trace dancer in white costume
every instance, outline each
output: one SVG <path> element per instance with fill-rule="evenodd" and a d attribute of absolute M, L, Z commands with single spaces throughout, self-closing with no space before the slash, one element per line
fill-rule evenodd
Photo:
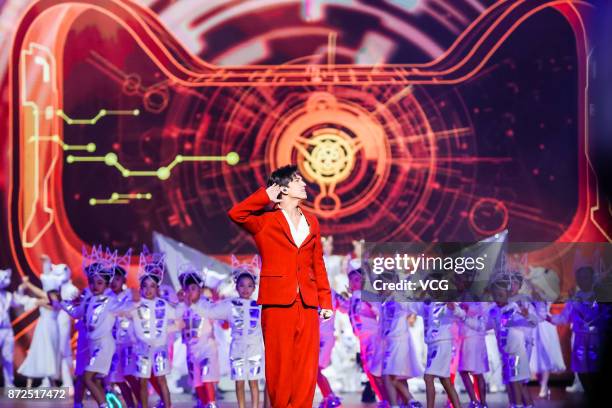
<path fill-rule="evenodd" d="M 336 334 L 339 340 L 332 343 L 328 340 L 321 344 L 321 349 L 319 361 L 319 368 L 325 368 L 325 380 L 318 376 L 318 382 L 326 380 L 339 391 L 352 391 L 354 382 L 361 382 L 359 370 L 353 370 L 353 378 L 346 372 L 349 367 L 357 368 L 356 359 L 346 360 L 346 356 L 354 356 L 358 350 L 358 340 L 352 331 L 350 320 L 346 313 L 336 313 L 328 321 L 320 320 L 320 336 L 327 335 L 327 339 Z M 334 254 L 333 236 L 321 237 L 324 262 L 331 288 L 338 294 L 344 294 L 349 288 L 348 278 L 344 256 Z M 339 402 L 338 396 L 330 397 L 332 405 Z"/>
<path fill-rule="evenodd" d="M 55 273 L 59 269 L 67 268 L 65 264 L 53 265 L 47 255 L 41 256 L 43 273 L 39 276 L 42 284 L 42 290 L 24 278 L 23 282 L 28 290 L 39 298 L 38 304 L 39 316 L 26 358 L 19 368 L 18 373 L 29 378 L 43 378 L 43 386 L 50 386 L 50 380 L 56 380 L 60 378 L 60 353 L 58 318 L 58 311 L 50 307 L 46 292 L 59 290 L 63 280 L 61 274 Z"/>
<path fill-rule="evenodd" d="M 84 378 L 86 386 L 100 407 L 107 407 L 105 391 L 98 379 L 105 379 L 109 373 L 115 348 L 115 342 L 112 336 L 112 332 L 116 318 L 119 314 L 128 312 L 131 305 L 127 302 L 120 302 L 109 287 L 116 266 L 117 252 L 111 253 L 108 249 L 102 259 L 96 259 L 95 268 L 92 262 L 84 262 L 89 264 L 89 278 L 91 294 L 85 301 L 76 302 L 63 300 L 59 303 L 60 297 L 50 296 L 53 300 L 55 307 L 60 307 L 68 313 L 72 318 L 83 319 L 87 329 L 87 346 L 90 359 L 85 369 Z M 97 250 L 85 258 L 91 259 L 98 256 Z"/>
<path fill-rule="evenodd" d="M 114 325 L 112 334 L 116 344 L 116 349 L 114 354 L 108 379 L 109 384 L 116 384 L 120 390 L 126 405 L 129 408 L 135 407 L 139 396 L 139 384 L 135 377 L 128 373 L 133 352 L 133 348 L 136 341 L 134 332 L 133 323 L 129 317 L 121 315 L 117 317 Z M 133 290 L 125 286 L 132 251 L 129 249 L 123 257 L 117 260 L 117 264 L 114 271 L 114 276 L 110 283 L 110 288 L 120 303 L 128 303 L 133 301 Z"/>
<path fill-rule="evenodd" d="M 482 327 L 479 331 L 467 326 L 463 320 L 459 324 L 460 345 L 458 369 L 466 389 L 470 398 L 470 407 L 486 407 L 486 383 L 483 375 L 489 371 L 489 365 L 486 341 L 486 328 Z M 488 315 L 491 304 L 484 302 L 465 302 L 460 305 L 466 312 L 466 318 L 470 318 L 475 319 L 484 318 Z M 478 399 L 475 392 L 474 386 L 478 388 Z M 470 378 L 474 378 L 474 385 Z"/>
<path fill-rule="evenodd" d="M 72 325 L 72 318 L 63 310 L 59 310 L 57 318 L 59 340 L 61 381 L 63 387 L 68 387 L 70 395 L 74 393 L 73 372 L 73 356 L 71 343 Z M 55 268 L 55 264 L 53 270 L 61 281 L 59 290 L 61 298 L 65 300 L 74 300 L 79 294 L 79 289 L 71 282 L 71 271 L 69 267 L 61 268 Z"/>
<path fill-rule="evenodd" d="M 434 378 L 439 378 L 453 406 L 459 406 L 458 394 L 450 380 L 451 365 L 453 356 L 453 335 L 452 326 L 458 321 L 465 319 L 465 313 L 455 302 L 414 302 L 409 304 L 413 312 L 423 317 L 425 326 L 425 341 L 427 345 L 427 365 L 425 369 L 425 378 L 428 408 L 433 408 L 435 400 Z"/>
<path fill-rule="evenodd" d="M 466 319 L 465 323 L 477 331 L 493 328 L 496 333 L 499 350 L 502 358 L 504 380 L 509 386 L 508 392 L 511 406 L 522 406 L 529 407 L 533 406 L 533 401 L 524 383 L 530 379 L 529 362 L 524 327 L 534 328 L 538 321 L 538 318 L 530 304 L 524 304 L 520 306 L 516 303 L 508 300 L 512 291 L 512 283 L 513 277 L 507 273 L 500 273 L 491 279 L 491 288 L 496 304 L 491 308 L 486 320 L 471 318 Z"/>
<path fill-rule="evenodd" d="M 331 288 L 340 293 L 346 290 L 348 286 L 348 277 L 344 271 L 343 267 L 344 257 L 342 256 L 333 254 L 333 237 L 332 235 L 321 238 L 323 253 L 323 257 Z"/>
<path fill-rule="evenodd" d="M 251 393 L 251 406 L 255 408 L 259 407 L 259 390 L 258 381 L 264 378 L 265 371 L 264 360 L 264 346 L 261 325 L 261 306 L 252 298 L 256 287 L 256 283 L 260 268 L 260 258 L 256 254 L 251 262 L 242 264 L 232 255 L 232 262 L 233 276 L 237 291 L 239 296 L 226 299 L 213 305 L 210 312 L 213 318 L 226 320 L 230 323 L 231 331 L 230 359 L 231 373 L 231 379 L 236 381 L 236 393 L 239 407 L 244 408 L 246 404 L 245 398 L 246 382 L 248 382 Z"/>
<path fill-rule="evenodd" d="M 548 387 L 549 373 L 563 372 L 566 368 L 562 354 L 559 336 L 557 329 L 554 325 L 546 320 L 550 310 L 552 303 L 540 301 L 535 303 L 536 312 L 540 320 L 535 329 L 534 340 L 534 348 L 530 360 L 530 368 L 532 373 L 541 374 L 539 397 L 544 398 L 550 395 L 550 391 Z"/>
<path fill-rule="evenodd" d="M 2 269 L 0 272 L 0 357 L 2 361 L 4 384 L 5 389 L 14 387 L 14 369 L 13 365 L 14 335 L 9 312 L 11 308 L 22 307 L 28 300 L 28 298 L 19 293 L 13 293 L 7 290 L 11 282 L 12 269 Z"/>
<path fill-rule="evenodd" d="M 135 338 L 132 358 L 127 373 L 138 378 L 140 382 L 139 392 L 141 405 L 146 408 L 148 401 L 148 382 L 154 377 L 158 385 L 163 406 L 171 407 L 171 399 L 165 376 L 170 373 L 169 346 L 169 333 L 175 329 L 175 308 L 167 301 L 159 296 L 159 288 L 163 278 L 165 267 L 163 253 L 151 253 L 145 245 L 140 256 L 139 266 L 140 298 L 135 301 L 129 315 L 133 323 Z"/>
<path fill-rule="evenodd" d="M 381 308 L 380 329 L 383 353 L 382 365 L 382 374 L 388 400 L 392 407 L 399 406 L 399 400 L 411 407 L 418 407 L 422 406 L 413 396 L 409 390 L 407 379 L 421 376 L 423 372 L 423 367 L 416 352 L 408 325 L 408 317 L 413 311 L 407 303 L 396 300 L 392 294 L 388 292 L 388 296 L 384 301 Z"/>
<path fill-rule="evenodd" d="M 339 310 L 345 313 L 348 313 L 354 334 L 358 337 L 360 346 L 360 355 L 363 368 L 365 373 L 368 378 L 373 389 L 380 401 L 384 401 L 386 396 L 382 379 L 382 349 L 380 346 L 380 338 L 378 318 L 380 312 L 379 305 L 362 300 L 362 271 L 359 267 L 349 270 L 348 274 L 349 280 L 349 289 L 351 293 L 350 300 L 339 303 Z"/>
<path fill-rule="evenodd" d="M 56 320 L 58 336 L 58 356 L 60 363 L 60 374 L 62 386 L 69 388 L 69 394 L 74 394 L 74 389 L 72 367 L 73 360 L 71 343 L 72 319 L 65 311 L 61 309 L 57 311 L 57 320 Z M 69 300 L 75 299 L 79 293 L 78 289 L 73 285 L 70 279 L 71 275 L 71 269 L 64 264 L 51 264 L 49 271 L 50 277 L 49 282 L 59 282 L 59 288 L 55 288 L 56 283 L 49 284 L 53 290 L 57 290 L 62 299 Z M 50 262 L 47 257 L 44 262 Z"/>
<path fill-rule="evenodd" d="M 87 336 L 87 324 L 84 316 L 75 321 L 75 329 L 77 333 L 77 339 L 74 374 L 75 374 L 73 405 L 74 408 L 82 408 L 86 390 L 85 377 L 85 371 L 90 359 L 89 342 Z M 75 306 L 89 302 L 92 295 L 90 287 L 93 285 L 93 272 L 98 270 L 101 267 L 98 261 L 103 260 L 103 251 L 101 246 L 93 246 L 90 255 L 83 246 L 82 251 L 82 269 L 88 281 L 88 285 L 71 303 Z"/>
<path fill-rule="evenodd" d="M 193 388 L 198 398 L 198 407 L 217 408 L 214 383 L 219 381 L 220 375 L 218 349 L 213 330 L 213 322 L 212 303 L 203 294 L 204 279 L 198 270 L 190 264 L 180 265 L 179 272 L 179 281 L 182 287 L 179 298 L 182 302 L 177 306 L 176 315 L 180 322 L 182 340 L 187 349 L 187 366 Z"/>

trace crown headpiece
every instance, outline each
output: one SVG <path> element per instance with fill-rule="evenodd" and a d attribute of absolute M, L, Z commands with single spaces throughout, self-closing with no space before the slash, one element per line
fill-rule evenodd
<path fill-rule="evenodd" d="M 259 274 L 261 267 L 261 261 L 259 255 L 254 255 L 250 263 L 242 263 L 233 255 L 231 256 L 232 266 L 232 273 L 234 281 L 237 283 L 239 278 L 244 275 L 248 275 L 252 278 L 254 282 L 257 282 L 257 278 Z"/>
<path fill-rule="evenodd" d="M 82 248 L 82 268 L 88 277 L 92 277 L 98 275 L 112 279 L 119 259 L 117 250 L 111 251 L 108 247 L 104 250 L 102 249 L 102 245 L 94 245 L 89 253 L 85 247 Z M 130 249 L 126 254 L 129 263 L 129 255 L 131 251 Z M 125 256 L 121 258 L 122 260 Z"/>
<path fill-rule="evenodd" d="M 204 278 L 199 270 L 195 268 L 193 264 L 189 263 L 185 263 L 180 265 L 178 269 L 178 279 L 182 287 L 185 282 L 190 277 L 194 279 L 200 287 L 204 287 Z"/>
<path fill-rule="evenodd" d="M 165 260 L 166 254 L 162 252 L 151 252 L 146 245 L 143 245 L 143 249 L 140 255 L 138 275 L 140 282 L 145 278 L 150 277 L 158 283 L 160 283 L 163 279 L 165 268 Z"/>

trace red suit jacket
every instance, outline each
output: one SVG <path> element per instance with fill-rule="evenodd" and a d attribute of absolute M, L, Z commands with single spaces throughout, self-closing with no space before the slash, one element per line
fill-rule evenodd
<path fill-rule="evenodd" d="M 258 303 L 264 305 L 290 305 L 296 300 L 298 287 L 305 305 L 332 310 L 330 288 L 324 263 L 319 224 L 315 216 L 302 211 L 310 227 L 310 233 L 299 248 L 294 243 L 287 220 L 279 208 L 268 210 L 264 209 L 271 201 L 266 193 L 266 189 L 262 187 L 243 201 L 235 205 L 228 213 L 229 217 L 253 236 L 262 260 Z"/>

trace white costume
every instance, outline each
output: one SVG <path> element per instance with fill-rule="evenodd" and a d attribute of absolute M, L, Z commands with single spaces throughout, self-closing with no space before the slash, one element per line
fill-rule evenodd
<path fill-rule="evenodd" d="M 94 372 L 99 374 L 105 376 L 109 373 L 113 355 L 115 351 L 115 342 L 112 336 L 112 332 L 117 314 L 126 313 L 131 307 L 130 302 L 123 302 L 115 296 L 113 292 L 107 288 L 102 294 L 89 296 L 83 300 L 78 304 L 68 301 L 62 301 L 61 306 L 70 316 L 77 319 L 81 319 L 87 333 L 87 351 L 89 359 L 84 371 Z"/>
<path fill-rule="evenodd" d="M 29 378 L 41 378 L 60 379 L 60 372 L 61 356 L 59 352 L 60 348 L 59 340 L 58 311 L 44 307 L 39 307 L 39 316 L 26 358 L 18 370 L 18 373 Z M 53 267 L 49 261 L 43 263 L 43 273 L 39 276 L 42 284 L 42 289 L 46 292 L 53 290 L 59 290 L 63 280 L 61 276 L 53 273 Z"/>
<path fill-rule="evenodd" d="M 72 370 L 71 370 L 73 359 L 71 343 L 72 321 L 71 317 L 63 310 L 59 310 L 57 318 L 59 340 L 61 380 L 64 387 L 73 387 Z M 61 264 L 53 266 L 52 270 L 62 282 L 59 291 L 62 299 L 67 300 L 73 300 L 78 296 L 79 292 L 78 288 L 72 284 L 71 277 L 71 270 L 66 266 Z"/>
<path fill-rule="evenodd" d="M 533 373 L 552 372 L 563 372 L 566 368 L 561 349 L 559 337 L 556 327 L 545 319 L 549 312 L 551 304 L 550 302 L 538 302 L 535 304 L 536 312 L 540 320 L 535 329 L 534 338 L 535 344 L 530 360 L 530 368 Z"/>
<path fill-rule="evenodd" d="M 136 340 L 132 321 L 128 316 L 118 315 L 116 319 L 112 332 L 116 347 L 111 366 L 109 377 L 110 383 L 117 383 L 124 382 L 132 359 L 133 347 Z M 132 302 L 132 291 L 129 289 L 124 289 L 123 291 L 115 295 L 120 303 L 127 303 Z"/>
<path fill-rule="evenodd" d="M 11 281 L 11 269 L 0 270 L 0 350 L 2 361 L 3 376 L 5 385 L 3 386 L 6 388 L 14 387 L 14 369 L 13 365 L 14 335 L 9 312 L 10 308 L 22 306 L 24 302 L 24 296 L 17 293 L 12 293 L 6 290 Z"/>
<path fill-rule="evenodd" d="M 169 358 L 169 332 L 172 330 L 175 318 L 175 309 L 164 299 L 158 297 L 151 299 L 143 298 L 134 304 L 130 314 L 133 324 L 135 339 L 133 350 L 133 357 L 126 372 L 139 378 L 148 378 L 152 376 L 163 376 L 169 374 L 171 369 Z"/>
<path fill-rule="evenodd" d="M 475 330 L 482 330 L 484 325 L 487 329 L 493 328 L 496 334 L 498 346 L 501 355 L 502 365 L 502 375 L 505 382 L 527 381 L 530 377 L 529 360 L 525 338 L 525 327 L 532 328 L 537 324 L 538 319 L 533 308 L 526 305 L 528 312 L 527 316 L 522 315 L 519 305 L 513 302 L 510 302 L 504 306 L 500 307 L 496 305 L 491 308 L 486 320 L 486 322 L 480 319 L 471 318 L 466 320 L 466 324 L 470 324 Z"/>
<path fill-rule="evenodd" d="M 257 305 L 256 300 L 237 298 L 225 300 L 210 307 L 210 317 L 229 321 L 231 326 L 230 364 L 232 380 L 256 380 L 264 378 L 265 369 L 264 362 L 264 350 L 263 337 L 261 329 L 261 306 Z"/>
<path fill-rule="evenodd" d="M 219 381 L 220 373 L 218 351 L 213 332 L 213 324 L 211 320 L 213 317 L 211 311 L 212 304 L 208 299 L 201 297 L 198 302 L 189 306 L 182 304 L 177 305 L 177 318 L 182 320 L 183 324 L 181 332 L 183 342 L 187 348 L 187 365 L 193 388 L 197 388 L 206 382 L 214 382 Z"/>
<path fill-rule="evenodd" d="M 378 319 L 379 311 L 377 306 L 372 303 L 361 300 L 361 290 L 352 291 L 351 299 L 347 302 L 340 302 L 339 309 L 343 312 L 348 313 L 353 331 L 359 340 L 361 361 L 365 371 L 375 376 L 382 376 L 382 349 L 380 346 L 380 339 Z"/>
<path fill-rule="evenodd" d="M 536 326 L 521 326 L 520 328 L 524 333 L 524 338 L 527 355 L 527 357 L 530 361 L 532 355 L 535 344 L 535 330 Z M 529 309 L 533 313 L 537 316 L 534 304 L 533 304 L 530 296 L 523 293 L 519 293 L 515 295 L 508 298 L 508 302 L 512 302 L 517 304 L 520 308 L 524 307 Z"/>
<path fill-rule="evenodd" d="M 380 328 L 383 352 L 382 365 L 382 375 L 392 375 L 406 379 L 423 375 L 423 369 L 408 326 L 408 316 L 412 311 L 408 304 L 404 302 L 398 302 L 391 298 L 383 302 L 381 310 L 381 317 Z"/>
<path fill-rule="evenodd" d="M 465 313 L 457 303 L 453 311 L 450 309 L 445 302 L 434 302 L 428 303 L 414 302 L 408 304 L 413 312 L 418 314 L 423 317 L 425 328 L 425 341 L 427 345 L 427 365 L 425 369 L 425 374 L 446 378 L 450 377 L 451 367 L 454 353 L 453 340 L 453 326 L 457 320 L 465 318 Z"/>
<path fill-rule="evenodd" d="M 484 326 L 478 330 L 474 329 L 467 325 L 463 321 L 459 321 L 459 335 L 460 339 L 458 371 L 466 371 L 475 374 L 483 374 L 489 371 L 489 363 L 486 342 L 486 336 L 487 332 Z M 492 304 L 483 302 L 466 302 L 462 305 L 466 308 L 466 317 L 474 319 L 480 318 L 485 319 Z"/>

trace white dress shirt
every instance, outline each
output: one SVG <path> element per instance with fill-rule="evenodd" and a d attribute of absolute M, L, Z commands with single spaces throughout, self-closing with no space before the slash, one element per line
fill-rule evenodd
<path fill-rule="evenodd" d="M 294 225 L 289 215 L 285 210 L 281 208 L 282 211 L 289 225 L 291 234 L 295 245 L 299 248 L 309 234 L 310 231 L 309 226 L 304 215 L 301 212 L 300 218 L 297 229 Z"/>

